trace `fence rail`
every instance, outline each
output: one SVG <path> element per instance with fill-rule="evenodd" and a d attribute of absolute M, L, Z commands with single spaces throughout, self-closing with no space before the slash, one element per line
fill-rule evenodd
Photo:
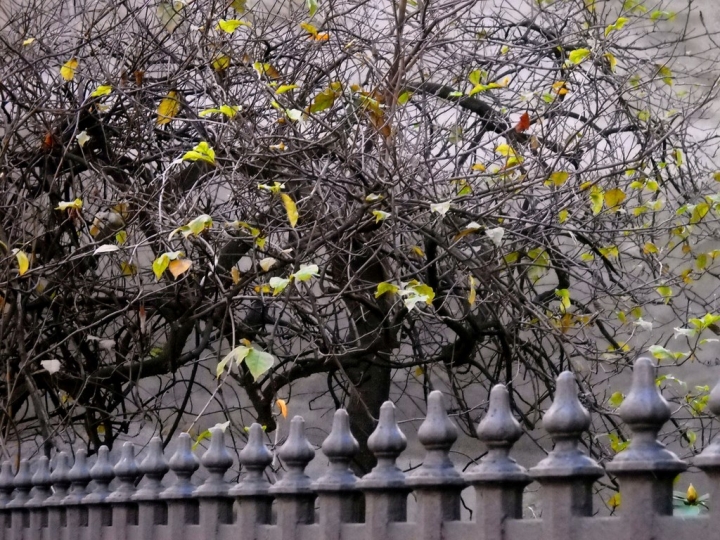
<path fill-rule="evenodd" d="M 713 504 L 708 515 L 687 517 L 672 516 L 672 481 L 688 465 L 657 441 L 659 431 L 672 414 L 655 383 L 655 364 L 644 357 L 636 360 L 631 390 L 618 411 L 632 431 L 631 445 L 606 466 L 621 485 L 622 503 L 617 516 L 593 517 L 592 487 L 605 471 L 579 448 L 580 437 L 590 424 L 590 416 L 579 401 L 575 378 L 569 371 L 559 375 L 554 402 L 542 422 L 555 443 L 552 453 L 528 471 L 508 456 L 523 431 L 510 411 L 508 391 L 500 384 L 492 389 L 487 413 L 477 428 L 478 438 L 488 446 L 487 455 L 463 475 L 452 464 L 448 454 L 458 434 L 446 413 L 441 392 L 430 393 L 426 418 L 417 433 L 426 453 L 422 466 L 406 475 L 395 464 L 408 442 L 396 423 L 394 405 L 389 401 L 381 407 L 379 422 L 367 444 L 378 460 L 375 469 L 358 479 L 349 467 L 359 445 L 350 432 L 347 412 L 338 409 L 322 451 L 330 463 L 324 475 L 314 481 L 304 471 L 316 453 L 305 436 L 302 417 L 292 419 L 288 438 L 278 452 L 287 472 L 272 486 L 264 474 L 273 457 L 263 442 L 262 426 L 253 424 L 239 458 L 243 473 L 239 483 L 232 485 L 223 478 L 233 461 L 225 446 L 223 430 L 214 428 L 209 448 L 197 461 L 188 434 L 180 434 L 177 451 L 166 461 L 160 439 L 153 438 L 141 463 L 136 461 L 134 444 L 126 442 L 119 462 L 112 467 L 105 446 L 90 469 L 84 451 L 78 451 L 72 468 L 66 453 L 59 453 L 52 473 L 46 456 L 31 462 L 22 461 L 15 475 L 10 462 L 3 463 L 0 472 L 0 540 L 196 540 L 208 539 L 275 540 L 639 540 L 684 540 L 720 537 L 720 505 Z M 713 488 L 711 501 L 720 501 L 720 436 L 693 460 L 709 477 Z M 542 518 L 522 519 L 522 490 L 534 479 L 541 484 Z M 460 492 L 470 484 L 476 491 L 475 521 L 460 520 Z M 709 409 L 720 415 L 720 384 L 711 394 Z M 407 499 L 412 491 L 418 500 L 415 517 L 407 517 Z M 208 477 L 197 487 L 191 479 L 201 464 Z M 176 478 L 167 486 L 161 481 L 170 470 Z M 145 479 L 140 488 L 135 487 L 140 476 Z M 114 478 L 118 487 L 109 489 Z"/>

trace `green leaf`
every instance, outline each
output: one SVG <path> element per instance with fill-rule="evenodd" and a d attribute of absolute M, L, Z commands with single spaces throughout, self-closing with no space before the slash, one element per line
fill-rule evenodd
<path fill-rule="evenodd" d="M 575 65 L 579 64 L 588 58 L 591 54 L 591 50 L 585 48 L 576 49 L 571 51 L 568 57 L 569 62 Z"/>
<path fill-rule="evenodd" d="M 300 265 L 299 271 L 292 275 L 296 281 L 304 282 L 309 280 L 313 277 L 318 277 L 319 267 L 313 263 L 309 265 Z"/>
<path fill-rule="evenodd" d="M 167 253 L 164 253 L 154 260 L 152 264 L 152 269 L 155 275 L 157 280 L 160 280 L 163 274 L 168 267 L 170 262 L 170 259 Z"/>
<path fill-rule="evenodd" d="M 605 35 L 606 37 L 613 31 L 622 29 L 629 20 L 628 18 L 624 17 L 619 17 L 616 22 L 612 24 L 607 26 L 605 30 Z"/>
<path fill-rule="evenodd" d="M 677 15 L 673 12 L 657 10 L 650 13 L 650 19 L 653 21 L 657 21 L 661 20 L 666 21 L 673 21 Z"/>
<path fill-rule="evenodd" d="M 408 91 L 404 91 L 399 95 L 398 100 L 398 104 L 402 106 L 406 104 L 411 98 L 413 94 L 412 92 Z"/>
<path fill-rule="evenodd" d="M 202 141 L 191 150 L 185 153 L 182 158 L 183 161 L 203 161 L 215 165 L 215 151 L 209 146 L 207 142 Z"/>
<path fill-rule="evenodd" d="M 317 0 L 306 0 L 306 3 L 310 17 L 313 17 L 317 11 L 318 7 L 318 3 Z"/>
<path fill-rule="evenodd" d="M 565 312 L 571 305 L 570 297 L 570 293 L 568 289 L 555 289 L 555 295 L 560 298 L 561 302 L 561 312 L 565 313 Z"/>
<path fill-rule="evenodd" d="M 382 282 L 377 285 L 377 288 L 374 297 L 378 298 L 384 294 L 388 293 L 391 294 L 395 294 L 399 291 L 399 287 L 393 284 L 386 282 Z"/>
<path fill-rule="evenodd" d="M 213 219 L 208 215 L 204 214 L 189 222 L 187 225 L 175 229 L 170 235 L 168 239 L 169 241 L 176 233 L 181 232 L 186 239 L 191 235 L 197 236 L 207 229 L 211 228 L 213 224 Z"/>
<path fill-rule="evenodd" d="M 216 371 L 216 377 L 220 377 L 228 363 L 233 360 L 239 365 L 249 354 L 251 349 L 248 347 L 240 345 L 234 349 L 219 362 Z"/>
<path fill-rule="evenodd" d="M 283 292 L 288 285 L 290 284 L 291 280 L 287 278 L 274 277 L 270 279 L 269 284 L 273 289 L 273 296 L 276 296 Z"/>
<path fill-rule="evenodd" d="M 245 362 L 252 376 L 256 380 L 273 366 L 275 359 L 273 355 L 266 352 L 251 348 L 245 358 Z"/>
<path fill-rule="evenodd" d="M 291 84 L 287 85 L 280 85 L 275 91 L 275 93 L 279 95 L 280 94 L 286 93 L 295 89 L 298 88 L 298 84 Z"/>
<path fill-rule="evenodd" d="M 610 397 L 608 401 L 609 404 L 614 408 L 618 408 L 622 403 L 625 397 L 621 392 L 614 392 Z"/>
<path fill-rule="evenodd" d="M 373 209 L 372 214 L 376 219 L 376 223 L 384 220 L 388 218 L 391 214 L 387 212 L 379 210 L 374 210 Z"/>
<path fill-rule="evenodd" d="M 672 288 L 668 286 L 661 286 L 657 288 L 656 287 L 656 291 L 664 298 L 666 305 L 672 297 L 673 293 Z"/>

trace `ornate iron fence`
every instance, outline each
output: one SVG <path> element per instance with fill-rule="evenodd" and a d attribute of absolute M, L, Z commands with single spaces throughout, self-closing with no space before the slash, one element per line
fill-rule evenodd
<path fill-rule="evenodd" d="M 230 539 L 253 540 L 530 540 L 678 540 L 720 537 L 720 507 L 713 505 L 708 515 L 688 517 L 673 516 L 672 481 L 687 465 L 657 440 L 660 429 L 672 414 L 655 383 L 655 364 L 644 357 L 635 362 L 632 388 L 618 412 L 632 430 L 631 444 L 606 467 L 621 485 L 622 503 L 617 516 L 593 516 L 593 485 L 606 471 L 580 449 L 580 437 L 590 424 L 590 416 L 579 401 L 575 378 L 569 371 L 559 375 L 555 400 L 542 421 L 555 444 L 552 452 L 528 472 L 508 455 L 523 430 L 510 412 L 508 391 L 501 384 L 492 389 L 488 411 L 478 427 L 478 436 L 489 448 L 485 456 L 463 475 L 453 465 L 448 455 L 458 433 L 447 415 L 440 391 L 429 394 L 427 415 L 417 434 L 427 453 L 421 466 L 407 475 L 395 465 L 407 442 L 397 425 L 393 403 L 383 404 L 378 424 L 368 443 L 377 460 L 375 469 L 358 479 L 349 466 L 358 446 L 350 431 L 347 412 L 336 411 L 332 429 L 321 448 L 330 463 L 324 475 L 314 481 L 304 471 L 316 453 L 305 436 L 303 418 L 293 418 L 288 438 L 278 453 L 286 468 L 283 477 L 271 486 L 264 472 L 274 458 L 263 442 L 262 426 L 254 424 L 239 459 L 244 474 L 234 486 L 223 479 L 233 461 L 225 446 L 223 430 L 214 429 L 209 447 L 198 462 L 187 434 L 180 434 L 177 451 L 166 461 L 160 439 L 153 439 L 139 465 L 132 442 L 124 443 L 120 460 L 112 467 L 104 446 L 90 469 L 84 451 L 78 451 L 72 468 L 65 453 L 58 454 L 53 472 L 44 456 L 32 463 L 22 460 L 16 475 L 7 461 L 0 470 L 0 538 L 14 540 L 161 540 Z M 720 500 L 720 437 L 693 460 L 711 479 L 714 500 Z M 541 484 L 542 518 L 522 519 L 522 490 L 534 479 Z M 476 490 L 475 520 L 461 521 L 460 492 L 469 484 Z M 414 519 L 407 519 L 407 500 L 411 491 L 418 501 Z M 711 396 L 709 408 L 720 415 L 720 385 Z M 198 487 L 191 479 L 201 464 L 209 473 Z M 168 471 L 173 471 L 175 479 L 166 486 L 161 482 Z"/>

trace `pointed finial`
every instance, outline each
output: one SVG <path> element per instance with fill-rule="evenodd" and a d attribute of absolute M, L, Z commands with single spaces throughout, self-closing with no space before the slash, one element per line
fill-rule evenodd
<path fill-rule="evenodd" d="M 11 495 L 14 489 L 14 478 L 11 461 L 4 461 L 0 469 L 0 508 L 4 508 L 11 499 Z"/>
<path fill-rule="evenodd" d="M 427 413 L 426 418 L 418 430 L 418 438 L 425 448 L 426 452 L 422 465 L 411 474 L 407 480 L 408 484 L 414 486 L 431 485 L 435 486 L 462 485 L 464 482 L 460 473 L 456 470 L 449 457 L 449 451 L 457 438 L 457 429 L 448 416 L 441 391 L 432 391 L 428 397 Z"/>
<path fill-rule="evenodd" d="M 126 502 L 130 501 L 132 496 L 135 492 L 135 483 L 140 474 L 139 468 L 135 456 L 135 445 L 131 442 L 124 442 L 121 452 L 121 457 L 117 464 L 114 466 L 113 471 L 119 482 L 118 488 L 105 499 L 109 502 Z"/>
<path fill-rule="evenodd" d="M 322 444 L 322 451 L 329 460 L 330 464 L 325 474 L 315 482 L 314 486 L 317 491 L 335 491 L 351 489 L 356 485 L 358 479 L 350 468 L 350 463 L 359 450 L 359 443 L 354 437 L 350 429 L 349 416 L 346 410 L 340 409 L 335 412 L 331 432 Z"/>
<path fill-rule="evenodd" d="M 407 446 L 407 439 L 399 428 L 396 420 L 394 403 L 387 401 L 380 408 L 378 425 L 368 439 L 368 447 L 373 453 L 377 459 L 377 464 L 372 470 L 360 480 L 359 485 L 364 488 L 400 487 L 405 485 L 405 474 L 396 466 L 396 459 Z"/>
<path fill-rule="evenodd" d="M 225 442 L 225 431 L 220 427 L 214 427 L 210 429 L 211 435 L 211 441 L 208 450 L 201 456 L 201 465 L 210 473 L 205 482 L 195 490 L 195 495 L 200 496 L 207 496 L 218 497 L 227 495 L 230 487 L 229 483 L 224 480 L 224 476 L 227 471 L 233 464 L 233 460 L 228 451 Z"/>
<path fill-rule="evenodd" d="M 162 492 L 161 497 L 173 499 L 186 498 L 191 497 L 194 489 L 191 478 L 194 473 L 199 467 L 198 459 L 192 451 L 192 441 L 188 433 L 181 433 L 178 438 L 176 451 L 169 461 L 170 470 L 175 474 L 176 478 L 175 482 Z"/>
<path fill-rule="evenodd" d="M 32 496 L 25 506 L 35 507 L 42 506 L 45 501 L 51 494 L 51 490 L 52 482 L 50 472 L 49 459 L 45 456 L 41 456 L 36 461 L 37 465 L 36 470 L 32 477 L 32 486 L 33 484 Z"/>
<path fill-rule="evenodd" d="M 87 452 L 83 449 L 79 449 L 76 454 L 75 462 L 68 474 L 68 478 L 71 483 L 71 487 L 69 493 L 63 501 L 63 504 L 80 504 L 87 493 L 87 484 L 91 481 L 90 472 L 87 466 Z"/>
<path fill-rule="evenodd" d="M 587 410 L 580 404 L 576 379 L 572 372 L 566 371 L 560 374 L 557 380 L 555 398 L 551 406 L 543 417 L 543 425 L 556 445 L 547 457 L 530 470 L 531 476 L 541 479 L 546 478 L 569 477 L 598 478 L 603 475 L 603 469 L 592 459 L 583 453 L 579 448 L 580 438 L 583 432 L 587 430 L 590 424 L 590 416 Z"/>
<path fill-rule="evenodd" d="M 160 494 L 163 490 L 162 480 L 169 470 L 169 465 L 163 453 L 162 441 L 160 437 L 153 437 L 149 443 L 147 455 L 139 465 L 139 470 L 147 482 L 132 495 L 132 500 L 153 500 L 158 499 Z"/>
<path fill-rule="evenodd" d="M 720 436 L 716 436 L 713 440 L 699 455 L 694 457 L 693 464 L 704 471 L 712 472 L 720 470 Z M 710 394 L 707 408 L 717 417 L 720 416 L 720 382 L 712 390 Z"/>
<path fill-rule="evenodd" d="M 32 476 L 30 472 L 29 461 L 25 459 L 20 462 L 18 471 L 14 479 L 14 484 L 15 490 L 14 497 L 6 506 L 6 508 L 14 508 L 23 507 L 28 502 L 30 490 L 32 489 Z"/>
<path fill-rule="evenodd" d="M 465 474 L 465 478 L 472 483 L 495 482 L 510 482 L 522 484 L 529 484 L 530 480 L 524 467 L 517 464 L 515 460 L 509 457 L 509 453 L 513 445 L 522 436 L 522 430 L 519 423 L 512 414 L 508 389 L 504 385 L 498 384 L 491 389 L 487 413 L 480 422 L 477 429 L 478 439 L 486 444 L 488 448 L 487 454 L 472 468 Z"/>
<path fill-rule="evenodd" d="M 90 470 L 90 476 L 95 486 L 93 490 L 83 499 L 83 503 L 101 503 L 105 501 L 110 494 L 109 485 L 115 476 L 112 466 L 109 461 L 109 448 L 104 445 L 99 448 L 96 462 Z"/>
<path fill-rule="evenodd" d="M 264 474 L 265 469 L 271 464 L 273 458 L 271 453 L 263 442 L 264 435 L 264 431 L 261 425 L 257 423 L 253 423 L 249 429 L 249 434 L 247 444 L 239 454 L 238 457 L 240 464 L 245 471 L 245 473 L 241 481 L 230 489 L 229 494 L 233 496 L 244 496 L 267 495 L 270 485 Z"/>
<path fill-rule="evenodd" d="M 45 502 L 46 505 L 57 505 L 62 504 L 62 502 L 67 495 L 67 491 L 71 483 L 70 479 L 68 478 L 70 470 L 69 457 L 67 453 L 63 451 L 57 454 L 55 467 L 51 474 L 52 486 L 53 493 Z"/>
<path fill-rule="evenodd" d="M 288 438 L 279 450 L 278 455 L 288 469 L 281 479 L 270 489 L 270 493 L 278 494 L 307 492 L 311 490 L 311 478 L 305 474 L 305 469 L 308 464 L 315 456 L 315 452 L 305 435 L 305 423 L 303 418 L 295 415 L 290 424 L 290 432 Z"/>
<path fill-rule="evenodd" d="M 617 455 L 606 467 L 613 472 L 621 472 L 628 471 L 637 472 L 656 471 L 679 472 L 686 469 L 687 465 L 657 440 L 658 433 L 671 414 L 670 406 L 661 394 L 656 382 L 656 365 L 650 358 L 640 358 L 635 361 L 631 390 L 617 411 L 620 416 L 630 427 L 633 434 L 630 444 L 627 449 Z"/>

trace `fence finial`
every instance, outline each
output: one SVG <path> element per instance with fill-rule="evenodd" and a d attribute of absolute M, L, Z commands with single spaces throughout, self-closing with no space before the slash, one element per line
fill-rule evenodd
<path fill-rule="evenodd" d="M 49 459 L 45 456 L 41 456 L 36 460 L 37 467 L 35 472 L 32 477 L 33 490 L 32 495 L 26 506 L 41 506 L 51 494 L 51 489 L 52 481 L 50 476 Z"/>
<path fill-rule="evenodd" d="M 405 474 L 396 466 L 396 459 L 405 449 L 407 445 L 407 439 L 397 424 L 395 412 L 396 408 L 392 402 L 386 401 L 380 408 L 379 420 L 375 429 L 368 439 L 368 447 L 377 459 L 377 465 L 360 480 L 360 485 L 364 488 L 399 486 L 405 485 Z"/>
<path fill-rule="evenodd" d="M 510 406 L 509 392 L 504 385 L 498 384 L 491 389 L 488 408 L 487 412 L 479 424 L 477 430 L 478 439 L 486 444 L 488 448 L 488 452 L 465 476 L 467 480 L 473 483 L 494 482 L 518 482 L 524 485 L 530 482 L 526 469 L 517 464 L 515 460 L 509 457 L 510 450 L 514 444 L 522 435 L 522 430 L 520 425 L 513 415 Z"/>
<path fill-rule="evenodd" d="M 51 474 L 53 494 L 45 501 L 45 505 L 56 505 L 61 504 L 64 499 L 67 495 L 67 491 L 71 483 L 68 476 L 70 470 L 69 461 L 69 457 L 67 453 L 63 451 L 57 454 L 55 467 Z"/>
<path fill-rule="evenodd" d="M 254 423 L 250 426 L 247 444 L 240 452 L 238 456 L 240 464 L 244 469 L 245 473 L 240 482 L 232 488 L 229 493 L 236 496 L 251 496 L 257 494 L 266 494 L 270 486 L 264 474 L 265 469 L 272 463 L 272 455 L 263 441 L 264 431 L 259 423 Z"/>
<path fill-rule="evenodd" d="M 14 489 L 14 477 L 12 469 L 12 464 L 9 460 L 3 462 L 0 471 L 0 508 L 4 507 L 11 499 L 11 495 Z"/>
<path fill-rule="evenodd" d="M 29 494 L 32 487 L 32 476 L 31 474 L 28 460 L 24 459 L 20 462 L 18 471 L 14 479 L 15 492 L 14 497 L 6 506 L 8 508 L 19 507 L 23 507 L 29 499 Z"/>
<path fill-rule="evenodd" d="M 114 466 L 113 471 L 115 475 L 119 480 L 119 486 L 105 499 L 110 502 L 126 502 L 130 501 L 132 496 L 135 492 L 135 480 L 139 477 L 140 473 L 137 462 L 135 458 L 135 445 L 131 442 L 125 442 L 121 451 L 121 457 L 117 464 Z"/>
<path fill-rule="evenodd" d="M 86 487 L 91 480 L 90 472 L 87 466 L 87 453 L 85 449 L 79 449 L 76 454 L 74 463 L 68 474 L 68 479 L 71 483 L 70 491 L 63 501 L 63 504 L 80 504 L 87 493 Z"/>
<path fill-rule="evenodd" d="M 153 437 L 149 444 L 147 454 L 139 466 L 139 471 L 146 480 L 145 486 L 140 487 L 132 497 L 133 500 L 157 500 L 164 487 L 162 484 L 162 480 L 169 470 L 169 465 L 164 455 L 161 437 Z"/>
<path fill-rule="evenodd" d="M 225 481 L 224 477 L 226 472 L 233 465 L 233 460 L 227 449 L 225 441 L 225 433 L 223 429 L 219 427 L 214 427 L 210 429 L 211 435 L 210 445 L 206 452 L 201 456 L 201 463 L 205 469 L 210 473 L 205 482 L 195 490 L 195 494 L 201 496 L 211 496 L 215 497 L 227 495 L 230 487 L 229 483 Z"/>
<path fill-rule="evenodd" d="M 192 450 L 192 441 L 188 433 L 181 433 L 178 438 L 176 451 L 169 461 L 170 470 L 175 474 L 176 478 L 175 482 L 162 492 L 161 497 L 170 499 L 187 498 L 191 497 L 194 490 L 191 478 L 194 473 L 199 467 L 199 462 Z"/>
<path fill-rule="evenodd" d="M 716 436 L 710 444 L 704 448 L 702 452 L 693 459 L 693 464 L 707 472 L 720 473 L 720 436 Z M 712 390 L 710 394 L 707 406 L 715 417 L 720 417 L 720 381 Z"/>
<path fill-rule="evenodd" d="M 325 474 L 315 482 L 315 489 L 324 491 L 346 489 L 354 487 L 358 479 L 349 467 L 350 463 L 359 450 L 359 444 L 350 430 L 349 416 L 346 410 L 340 408 L 334 414 L 331 432 L 322 444 L 322 451 L 328 458 L 330 465 Z"/>
<path fill-rule="evenodd" d="M 442 392 L 433 390 L 428 397 L 427 411 L 426 418 L 418 429 L 418 439 L 426 450 L 422 465 L 408 477 L 408 484 L 414 486 L 431 485 L 435 486 L 458 485 L 464 484 L 462 477 L 455 468 L 449 457 L 449 451 L 457 438 L 457 428 L 447 415 Z"/>
<path fill-rule="evenodd" d="M 577 477 L 598 478 L 603 475 L 603 469 L 592 459 L 583 453 L 578 447 L 582 433 L 590 427 L 590 416 L 587 410 L 580 403 L 575 375 L 571 372 L 565 371 L 560 374 L 557 380 L 555 398 L 552 404 L 543 417 L 543 426 L 550 435 L 555 444 L 554 448 L 547 457 L 530 470 L 531 475 L 536 478 Z"/>
<path fill-rule="evenodd" d="M 633 434 L 628 448 L 616 456 L 607 466 L 608 470 L 615 472 L 628 471 L 636 472 L 661 470 L 671 472 L 685 470 L 686 464 L 657 440 L 658 433 L 671 414 L 670 406 L 661 394 L 656 382 L 656 365 L 650 358 L 638 358 L 634 365 L 632 385 L 629 393 L 617 411 L 624 422 L 628 424 Z"/>
<path fill-rule="evenodd" d="M 296 493 L 310 490 L 312 481 L 305 472 L 306 467 L 315 455 L 315 451 L 306 437 L 304 419 L 300 416 L 296 416 L 291 420 L 289 436 L 278 452 L 279 456 L 289 469 L 278 482 L 270 489 L 270 493 Z"/>
<path fill-rule="evenodd" d="M 99 448 L 96 462 L 90 470 L 90 476 L 95 485 L 94 489 L 83 499 L 83 503 L 101 503 L 105 501 L 110 493 L 109 486 L 115 475 L 112 466 L 109 461 L 109 448 L 104 445 Z"/>

